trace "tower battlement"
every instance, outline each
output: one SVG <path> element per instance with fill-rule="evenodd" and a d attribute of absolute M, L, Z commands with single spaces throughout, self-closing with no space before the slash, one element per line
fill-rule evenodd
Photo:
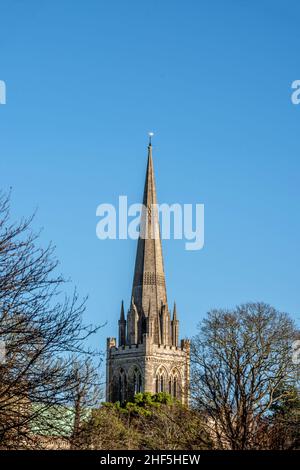
<path fill-rule="evenodd" d="M 189 349 L 189 340 L 181 340 L 181 344 L 180 346 L 161 344 L 153 344 L 150 337 L 145 335 L 144 341 L 145 342 L 131 345 L 127 345 L 129 344 L 117 346 L 116 343 L 116 338 L 108 338 L 107 351 L 107 355 L 115 355 L 132 353 L 135 354 L 139 351 L 145 352 L 154 351 L 158 352 L 159 351 L 172 351 L 177 352 L 181 351 L 185 354 Z"/>

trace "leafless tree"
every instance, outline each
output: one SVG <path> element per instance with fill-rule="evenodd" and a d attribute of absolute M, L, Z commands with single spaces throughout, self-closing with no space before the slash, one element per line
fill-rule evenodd
<path fill-rule="evenodd" d="M 32 428 L 38 423 L 45 430 L 53 426 L 53 420 L 49 420 L 49 414 L 54 407 L 68 406 L 78 388 L 78 372 L 74 366 L 74 359 L 81 362 L 84 357 L 93 357 L 96 352 L 86 347 L 87 339 L 100 328 L 84 324 L 82 318 L 86 305 L 86 299 L 80 300 L 76 290 L 69 295 L 63 293 L 66 281 L 62 276 L 56 274 L 58 263 L 54 255 L 54 247 L 51 245 L 44 249 L 39 247 L 39 235 L 33 234 L 31 228 L 32 217 L 13 224 L 10 219 L 9 195 L 0 194 L 0 339 L 3 353 L 0 365 L 1 380 L 0 385 L 0 447 L 4 449 L 37 446 Z"/>
<path fill-rule="evenodd" d="M 294 384 L 296 377 L 295 366 L 292 361 L 292 343 L 298 335 L 294 323 L 287 314 L 278 312 L 270 306 L 262 303 L 252 303 L 240 306 L 233 310 L 212 310 L 199 328 L 199 332 L 192 341 L 191 349 L 192 367 L 192 391 L 193 403 L 206 417 L 206 426 L 218 448 L 233 449 L 249 449 L 267 447 L 266 439 L 262 437 L 266 430 L 265 422 L 272 412 L 271 407 L 283 397 L 280 391 L 282 384 Z"/>
<path fill-rule="evenodd" d="M 98 407 L 103 397 L 102 383 L 100 380 L 99 369 L 99 365 L 95 365 L 89 357 L 84 360 L 78 361 L 75 360 L 73 366 L 74 374 L 77 378 L 77 382 L 72 392 L 71 402 L 73 415 L 71 435 L 70 438 L 70 447 L 73 449 L 81 449 L 86 447 L 85 437 L 86 433 L 86 423 L 91 419 L 93 408 Z"/>

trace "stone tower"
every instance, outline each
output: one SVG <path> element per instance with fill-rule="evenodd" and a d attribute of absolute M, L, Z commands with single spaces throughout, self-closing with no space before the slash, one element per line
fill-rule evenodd
<path fill-rule="evenodd" d="M 168 305 L 160 233 L 152 155 L 151 139 L 148 148 L 148 157 L 140 227 L 140 235 L 138 240 L 131 301 L 126 319 L 122 301 L 119 323 L 119 332 L 118 345 L 115 338 L 107 338 L 106 400 L 123 402 L 133 397 L 135 393 L 146 391 L 154 393 L 162 391 L 167 392 L 176 397 L 183 403 L 188 404 L 189 384 L 189 365 L 190 345 L 189 340 L 181 340 L 179 345 L 179 324 L 175 303 L 171 319 L 171 314 Z"/>

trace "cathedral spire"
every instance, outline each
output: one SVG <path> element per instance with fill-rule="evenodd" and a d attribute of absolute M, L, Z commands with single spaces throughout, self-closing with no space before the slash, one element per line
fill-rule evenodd
<path fill-rule="evenodd" d="M 179 321 L 177 318 L 177 313 L 176 304 L 174 301 L 173 318 L 171 322 L 171 328 L 172 344 L 173 346 L 178 347 L 179 328 Z"/>
<path fill-rule="evenodd" d="M 126 343 L 126 323 L 124 311 L 124 303 L 122 299 L 121 307 L 120 318 L 118 323 L 119 327 L 119 346 L 124 346 Z"/>
<path fill-rule="evenodd" d="M 149 134 L 148 157 L 143 199 L 143 208 L 141 216 L 140 231 L 140 236 L 138 240 L 132 294 L 134 298 L 136 306 L 139 312 L 144 312 L 147 316 L 149 305 L 149 301 L 151 301 L 151 306 L 155 311 L 159 311 L 162 304 L 167 305 L 167 299 L 163 261 L 158 213 L 156 192 L 152 153 L 152 145 L 151 141 L 152 133 Z"/>
<path fill-rule="evenodd" d="M 121 307 L 120 320 L 123 321 L 125 320 L 124 307 L 124 302 L 122 299 Z"/>
<path fill-rule="evenodd" d="M 190 345 L 188 340 L 181 340 L 179 345 L 179 323 L 175 304 L 171 320 L 171 313 L 168 307 L 165 280 L 154 174 L 151 137 L 154 133 L 149 133 L 148 158 L 140 223 L 141 227 L 138 240 L 133 281 L 131 303 L 126 316 L 124 312 L 124 305 L 122 301 L 119 319 L 119 342 L 117 347 L 116 338 L 107 338 L 106 387 L 106 401 L 123 403 L 127 401 L 132 402 L 136 393 L 143 392 L 155 393 L 167 392 L 187 406 L 189 399 L 189 379 Z"/>
<path fill-rule="evenodd" d="M 176 321 L 177 319 L 177 313 L 176 302 L 174 302 L 173 315 L 173 320 Z"/>

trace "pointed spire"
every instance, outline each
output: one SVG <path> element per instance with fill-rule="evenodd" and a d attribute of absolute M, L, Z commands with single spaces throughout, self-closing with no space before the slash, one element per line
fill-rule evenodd
<path fill-rule="evenodd" d="M 177 313 L 176 302 L 174 302 L 173 315 L 173 321 L 175 320 L 176 322 L 177 318 Z"/>
<path fill-rule="evenodd" d="M 135 304 L 139 312 L 142 311 L 147 312 L 150 299 L 152 308 L 159 312 L 162 303 L 167 305 L 167 299 L 163 261 L 160 233 L 154 172 L 152 154 L 151 134 L 148 148 L 148 159 L 145 182 L 143 200 L 143 208 L 141 216 L 141 229 L 137 249 L 132 294 L 135 300 Z"/>
<path fill-rule="evenodd" d="M 122 300 L 121 306 L 120 321 L 125 321 L 124 306 L 124 301 Z"/>
<path fill-rule="evenodd" d="M 118 321 L 119 327 L 119 346 L 124 346 L 126 343 L 126 322 L 124 312 L 124 306 L 123 299 L 121 305 L 121 310 L 119 322 Z"/>
<path fill-rule="evenodd" d="M 179 322 L 177 318 L 177 311 L 176 304 L 174 301 L 173 318 L 171 322 L 171 328 L 172 344 L 173 346 L 178 347 L 179 328 Z"/>

